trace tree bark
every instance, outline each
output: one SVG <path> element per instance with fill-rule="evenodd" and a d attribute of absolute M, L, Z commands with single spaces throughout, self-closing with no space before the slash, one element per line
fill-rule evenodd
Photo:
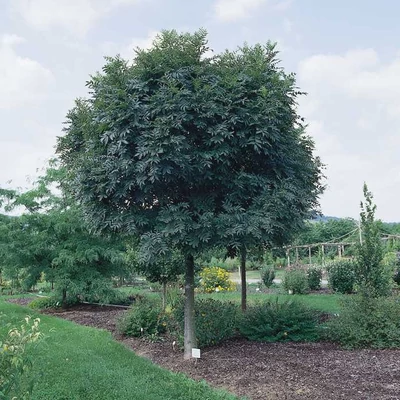
<path fill-rule="evenodd" d="M 185 261 L 186 265 L 185 282 L 185 299 L 184 322 L 184 359 L 190 359 L 192 356 L 192 348 L 196 347 L 195 321 L 194 306 L 194 258 L 192 254 L 188 254 Z"/>
<path fill-rule="evenodd" d="M 164 312 L 166 308 L 166 303 L 167 287 L 167 282 L 163 281 L 162 284 L 162 308 Z"/>
<path fill-rule="evenodd" d="M 241 307 L 243 312 L 245 312 L 247 307 L 247 294 L 246 273 L 246 258 L 247 254 L 246 247 L 243 245 L 241 249 L 241 259 L 240 266 L 241 286 Z"/>
<path fill-rule="evenodd" d="M 66 301 L 67 295 L 67 291 L 66 289 L 62 289 L 62 308 L 66 308 Z"/>

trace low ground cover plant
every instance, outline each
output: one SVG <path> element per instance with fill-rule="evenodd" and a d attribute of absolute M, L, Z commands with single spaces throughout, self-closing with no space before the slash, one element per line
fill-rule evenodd
<path fill-rule="evenodd" d="M 242 315 L 239 325 L 240 333 L 249 340 L 269 342 L 286 341 L 315 341 L 319 338 L 318 327 L 320 313 L 305 306 L 299 302 L 295 301 L 289 301 L 279 302 L 277 297 L 275 300 L 269 300 L 251 305 L 247 309 L 246 313 Z"/>
<path fill-rule="evenodd" d="M 28 305 L 29 308 L 37 310 L 53 308 L 57 308 L 61 307 L 61 303 L 60 300 L 55 297 L 51 296 L 52 297 L 39 297 L 32 300 Z"/>

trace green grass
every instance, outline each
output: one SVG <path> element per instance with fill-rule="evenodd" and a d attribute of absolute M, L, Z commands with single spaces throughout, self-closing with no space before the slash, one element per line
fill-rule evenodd
<path fill-rule="evenodd" d="M 37 375 L 35 379 L 36 385 L 32 394 L 32 400 L 76 400 L 80 399 L 103 400 L 137 400 L 185 400 L 232 400 L 237 398 L 230 394 L 210 388 L 206 383 L 193 381 L 180 374 L 175 374 L 154 365 L 149 361 L 139 357 L 122 345 L 113 340 L 110 333 L 105 331 L 77 325 L 67 321 L 44 315 L 40 315 L 41 321 L 41 330 L 48 338 L 36 348 L 30 348 L 29 353 L 33 361 L 34 370 Z M 0 300 L 0 311 L 6 315 L 6 319 L 13 324 L 19 325 L 26 314 L 37 316 L 32 310 Z M 6 333 L 6 328 L 3 323 L 0 327 L 0 337 Z"/>
<path fill-rule="evenodd" d="M 115 289 L 123 293 L 128 296 L 129 295 L 134 295 L 132 296 L 146 294 L 146 296 L 153 298 L 160 298 L 162 292 L 152 291 L 147 288 L 139 287 L 126 286 L 122 286 L 124 287 L 119 287 Z"/>
<path fill-rule="evenodd" d="M 247 271 L 246 272 L 246 278 L 249 279 L 256 279 L 260 281 L 261 281 L 260 271 L 258 270 L 249 270 Z M 276 269 L 275 272 L 275 278 L 278 279 L 283 279 L 285 271 L 282 269 Z M 238 271 L 234 271 L 236 272 L 230 272 L 230 279 L 233 280 L 240 280 L 240 275 Z"/>
<path fill-rule="evenodd" d="M 248 293 L 247 297 L 249 303 L 256 301 L 262 301 L 263 299 L 278 298 L 283 301 L 286 300 L 296 299 L 312 308 L 329 313 L 338 313 L 340 308 L 339 306 L 339 302 L 343 295 L 337 294 L 317 294 L 295 295 L 282 294 L 277 291 L 277 294 L 255 293 Z M 232 301 L 240 304 L 241 298 L 240 292 L 220 292 L 208 294 L 197 293 L 196 296 L 200 297 L 211 298 L 223 301 Z M 118 289 L 126 293 L 137 294 L 145 294 L 154 298 L 160 298 L 161 294 L 157 292 L 149 292 L 151 291 L 130 287 L 122 288 Z"/>
<path fill-rule="evenodd" d="M 260 273 L 260 271 L 256 270 L 248 270 L 250 271 L 246 271 L 246 278 L 249 279 L 254 279 L 261 280 Z M 234 272 L 231 272 L 229 273 L 231 281 L 232 280 L 240 280 L 240 275 L 238 271 Z"/>

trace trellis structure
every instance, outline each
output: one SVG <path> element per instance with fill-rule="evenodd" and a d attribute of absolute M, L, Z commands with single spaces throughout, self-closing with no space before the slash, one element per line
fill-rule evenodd
<path fill-rule="evenodd" d="M 348 246 L 356 244 L 356 242 L 339 242 L 335 243 L 329 242 L 321 243 L 302 245 L 285 246 L 286 254 L 287 266 L 291 266 L 290 251 L 294 249 L 295 253 L 295 259 L 296 263 L 299 263 L 299 249 L 307 248 L 308 252 L 309 264 L 312 264 L 312 249 L 317 247 L 321 247 L 322 263 L 323 265 L 325 262 L 325 251 L 327 247 L 337 247 L 338 255 L 339 259 L 343 257 L 345 253 L 345 246 Z"/>
<path fill-rule="evenodd" d="M 294 255 L 296 263 L 299 263 L 299 249 L 308 249 L 308 254 L 309 264 L 312 265 L 312 249 L 321 247 L 322 264 L 325 265 L 325 252 L 328 247 L 336 247 L 338 252 L 338 257 L 341 258 L 345 255 L 345 247 L 348 246 L 354 245 L 357 243 L 353 241 L 354 242 L 331 242 L 319 243 L 300 245 L 292 245 L 283 247 L 286 251 L 286 256 L 287 266 L 291 266 L 291 252 L 293 249 L 295 253 Z M 382 236 L 381 241 L 387 241 L 392 240 L 393 244 L 400 239 L 400 235 L 394 235 L 390 234 L 388 235 Z M 353 231 L 347 234 L 342 237 L 349 236 L 355 232 Z M 360 239 L 361 242 L 361 236 Z"/>

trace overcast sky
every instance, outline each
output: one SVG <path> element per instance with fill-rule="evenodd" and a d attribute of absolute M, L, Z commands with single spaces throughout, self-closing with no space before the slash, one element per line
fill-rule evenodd
<path fill-rule="evenodd" d="M 288 71 L 297 72 L 298 86 L 309 94 L 301 100 L 300 113 L 309 122 L 308 133 L 315 138 L 317 153 L 326 165 L 327 189 L 320 202 L 323 214 L 358 218 L 363 182 L 367 182 L 374 195 L 378 208 L 377 217 L 387 221 L 400 221 L 400 47 L 399 0 L 389 0 L 183 0 L 0 0 L 0 187 L 26 186 L 28 175 L 32 179 L 54 153 L 56 138 L 61 132 L 66 113 L 73 106 L 74 98 L 86 95 L 85 83 L 89 75 L 100 69 L 104 63 L 103 56 L 120 54 L 127 58 L 132 57 L 134 46 L 148 47 L 156 33 L 165 28 L 191 32 L 201 27 L 208 29 L 210 47 L 216 52 L 237 47 L 245 42 L 252 44 L 272 40 L 278 42 L 283 67 Z"/>

